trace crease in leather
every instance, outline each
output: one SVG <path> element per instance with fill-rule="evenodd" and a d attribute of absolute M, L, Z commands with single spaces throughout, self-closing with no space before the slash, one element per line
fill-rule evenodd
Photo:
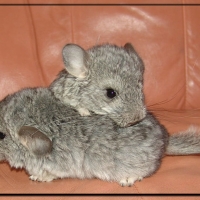
<path fill-rule="evenodd" d="M 7 184 L 13 188 L 16 188 L 16 183 L 15 179 L 12 178 L 12 174 L 11 173 L 9 174 L 5 173 L 4 170 L 3 171 L 0 167 L 0 171 L 1 177 L 2 178 L 3 178 L 4 181 L 2 181 L 2 179 L 1 179 L 1 181 L 2 182 L 6 182 Z M 3 192 L 2 190 L 1 192 Z"/>
<path fill-rule="evenodd" d="M 73 7 L 70 7 L 70 18 L 71 32 L 71 39 L 72 43 L 76 42 L 74 40 L 74 27 L 73 20 L 74 22 L 73 17 L 73 13 L 72 15 L 73 9 L 72 11 Z"/>
<path fill-rule="evenodd" d="M 185 77 L 184 76 L 185 80 L 185 87 L 184 102 L 184 106 L 185 110 L 187 106 L 186 103 L 187 105 L 187 99 L 188 83 L 188 68 L 187 66 L 188 62 L 187 55 L 188 57 L 187 52 L 187 41 L 186 26 L 186 13 L 184 12 L 186 12 L 185 8 L 186 10 L 185 6 L 182 7 L 183 21 L 183 30 L 184 38 L 183 36 L 184 40 L 184 61 Z M 184 0 L 182 0 L 182 3 L 184 3 Z"/>
<path fill-rule="evenodd" d="M 37 38 L 37 34 L 34 20 L 33 14 L 31 8 L 33 7 L 29 6 L 28 7 L 30 17 L 26 17 L 31 20 L 29 21 L 31 22 L 29 26 L 33 35 L 32 39 L 34 42 L 34 51 L 37 62 L 36 61 L 37 66 L 34 66 L 38 68 L 41 73 L 38 74 L 38 75 L 40 74 L 41 76 L 41 82 L 44 87 L 48 81 L 46 80 L 45 71 L 43 69 L 40 59 L 40 54 L 38 48 Z M 29 0 L 26 0 L 28 4 L 30 4 Z"/>

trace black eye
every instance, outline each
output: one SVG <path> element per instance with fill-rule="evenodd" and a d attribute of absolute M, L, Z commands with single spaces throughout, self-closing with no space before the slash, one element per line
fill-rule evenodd
<path fill-rule="evenodd" d="M 4 139 L 6 135 L 4 133 L 0 132 L 0 139 Z"/>
<path fill-rule="evenodd" d="M 112 98 L 114 98 L 116 96 L 116 92 L 111 88 L 106 89 L 107 91 L 107 97 Z"/>

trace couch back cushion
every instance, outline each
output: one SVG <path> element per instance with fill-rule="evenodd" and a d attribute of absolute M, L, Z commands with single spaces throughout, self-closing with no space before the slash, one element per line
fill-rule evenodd
<path fill-rule="evenodd" d="M 199 24 L 200 14 L 200 7 L 196 6 L 135 6 L 122 6 L 118 5 L 112 6 L 105 5 L 101 6 L 90 5 L 74 6 L 0 6 L 0 99 L 22 88 L 27 87 L 47 86 L 53 81 L 60 70 L 64 67 L 61 54 L 63 46 L 68 43 L 77 43 L 86 49 L 96 44 L 107 43 L 114 43 L 122 46 L 127 42 L 131 42 L 145 63 L 144 88 L 147 106 L 151 108 L 170 109 L 195 109 L 199 108 L 200 94 L 199 90 L 200 84 L 200 28 Z M 17 3 L 25 3 L 21 0 Z M 31 0 L 30 3 L 35 1 Z"/>

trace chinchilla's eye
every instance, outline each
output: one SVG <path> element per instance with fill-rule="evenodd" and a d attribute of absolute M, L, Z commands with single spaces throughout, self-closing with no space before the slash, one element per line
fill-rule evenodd
<path fill-rule="evenodd" d="M 0 132 L 0 138 L 1 140 L 5 138 L 6 135 L 4 133 Z"/>
<path fill-rule="evenodd" d="M 114 89 L 110 88 L 109 88 L 105 90 L 108 92 L 107 93 L 107 97 L 112 99 L 113 98 L 116 96 L 116 93 Z"/>

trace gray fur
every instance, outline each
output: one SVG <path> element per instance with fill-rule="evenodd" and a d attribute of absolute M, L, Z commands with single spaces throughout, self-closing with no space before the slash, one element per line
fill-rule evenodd
<path fill-rule="evenodd" d="M 96 115 L 81 117 L 78 112 L 65 105 L 54 97 L 49 89 L 41 88 L 35 89 L 26 89 L 16 94 L 21 101 L 14 101 L 16 96 L 14 95 L 7 98 L 1 102 L 4 112 L 1 108 L 1 116 L 0 121 L 1 126 L 0 131 L 6 134 L 6 137 L 0 141 L 0 157 L 8 161 L 12 167 L 19 168 L 25 168 L 30 175 L 31 180 L 46 181 L 50 181 L 54 179 L 68 177 L 75 178 L 98 178 L 109 181 L 116 181 L 123 185 L 132 185 L 134 182 L 152 174 L 158 169 L 165 149 L 165 145 L 167 138 L 167 134 L 155 119 L 149 114 L 140 122 L 133 126 L 125 128 L 120 128 L 113 120 L 106 116 L 102 115 Z M 52 142 L 52 151 L 44 156 L 35 155 L 34 152 L 28 151 L 26 147 L 19 140 L 19 135 L 17 134 L 22 126 L 28 126 L 35 127 L 49 137 Z M 17 117 L 11 115 L 9 116 L 5 114 L 9 112 L 16 113 L 23 106 L 27 105 L 24 111 L 29 114 L 25 115 L 20 111 Z M 32 100 L 30 106 L 24 103 L 30 96 Z M 12 126 L 8 127 L 8 124 L 12 124 Z"/>
<path fill-rule="evenodd" d="M 165 128 L 145 109 L 144 98 L 142 89 L 143 75 L 144 67 L 142 61 L 130 44 L 126 44 L 124 48 L 118 47 L 114 45 L 107 45 L 97 46 L 87 51 L 87 52 L 75 45 L 75 48 L 68 44 L 69 49 L 64 48 L 63 54 L 65 63 L 70 65 L 70 74 L 63 70 L 49 88 L 45 88 L 25 89 L 7 97 L 0 102 L 0 131 L 6 135 L 4 139 L 0 140 L 0 160 L 8 161 L 12 167 L 19 168 L 25 168 L 30 175 L 31 180 L 44 181 L 50 181 L 54 179 L 67 177 L 72 178 L 92 178 L 94 177 L 109 181 L 117 181 L 123 186 L 131 186 L 136 181 L 153 174 L 159 167 L 163 156 L 168 153 L 176 154 L 178 151 L 185 155 L 192 153 L 200 153 L 199 142 L 196 144 L 182 140 L 182 138 L 189 137 L 191 142 L 195 140 L 193 135 L 188 136 L 187 132 L 176 137 L 169 137 Z M 112 88 L 116 90 L 117 96 L 111 99 L 106 96 L 106 88 Z M 86 56 L 88 59 L 82 58 L 77 62 L 73 62 L 74 54 L 76 59 L 81 56 Z M 66 57 L 66 50 L 71 55 Z M 82 74 L 81 66 L 85 67 Z M 30 134 L 29 127 L 33 127 Z M 85 64 L 77 66 L 77 63 Z M 182 142 L 179 144 L 179 136 Z M 79 72 L 83 75 L 78 77 Z M 76 54 L 77 47 L 79 52 Z M 77 71 L 74 67 L 78 67 Z M 173 147 L 177 144 L 177 148 Z"/>
<path fill-rule="evenodd" d="M 107 44 L 109 45 L 96 46 L 86 51 L 76 45 L 76 48 L 71 48 L 72 45 L 66 45 L 63 51 L 64 63 L 76 63 L 74 65 L 70 64 L 70 68 L 67 64 L 66 69 L 61 72 L 56 80 L 52 83 L 51 88 L 55 96 L 65 104 L 70 105 L 77 109 L 82 115 L 87 115 L 91 112 L 102 115 L 106 115 L 113 119 L 118 125 L 123 127 L 137 122 L 144 118 L 146 111 L 143 92 L 143 76 L 144 66 L 142 61 L 133 48 L 121 48 L 117 46 Z M 88 70 L 85 74 L 85 78 L 80 78 L 69 73 L 76 70 L 77 67 L 79 72 L 82 65 L 84 67 L 83 71 Z M 117 92 L 117 96 L 113 99 L 109 99 L 106 95 L 106 88 L 112 88 Z M 66 50 L 70 55 L 72 54 L 77 56 L 66 56 Z M 80 55 L 87 57 L 85 58 L 80 58 Z M 76 59 L 77 62 L 68 59 Z M 81 55 L 80 51 L 84 51 Z M 78 55 L 80 59 L 77 61 Z"/>
<path fill-rule="evenodd" d="M 191 126 L 189 129 L 183 132 L 177 133 L 179 134 L 174 134 L 169 137 L 169 143 L 166 150 L 166 154 L 169 155 L 181 155 L 196 154 L 200 153 L 200 149 L 199 151 L 200 145 L 200 134 L 199 136 L 200 130 L 196 127 Z"/>

